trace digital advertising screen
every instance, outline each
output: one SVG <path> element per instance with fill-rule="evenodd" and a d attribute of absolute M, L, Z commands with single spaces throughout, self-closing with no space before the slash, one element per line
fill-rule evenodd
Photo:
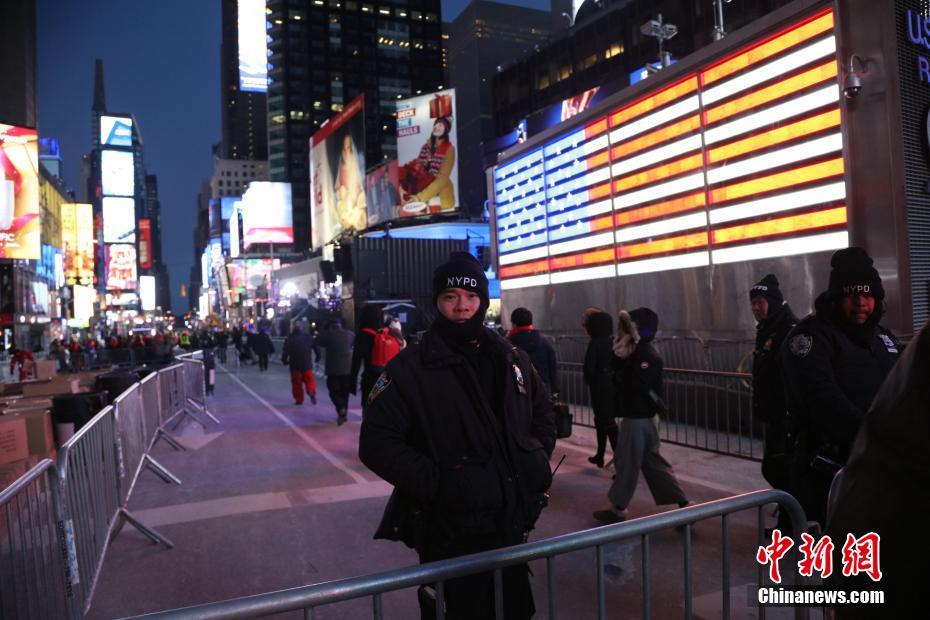
<path fill-rule="evenodd" d="M 368 226 L 373 226 L 402 217 L 400 206 L 400 197 L 398 177 L 398 165 L 396 159 L 371 170 L 366 176 L 366 199 L 368 214 Z"/>
<path fill-rule="evenodd" d="M 286 182 L 273 182 L 257 181 L 251 183 L 242 198 L 243 242 L 247 250 L 251 245 L 268 243 L 281 244 L 293 243 L 292 207 L 291 198 L 291 184 Z"/>
<path fill-rule="evenodd" d="M 102 202 L 104 229 L 104 243 L 134 243 L 136 239 L 135 202 L 133 198 L 103 197 Z"/>
<path fill-rule="evenodd" d="M 238 257 L 240 253 L 240 208 L 237 204 L 232 213 L 229 222 L 230 227 L 229 238 L 229 256 L 232 258 Z"/>
<path fill-rule="evenodd" d="M 110 244 L 105 246 L 106 262 L 106 290 L 135 290 L 137 286 L 136 253 L 136 246 L 129 244 Z"/>
<path fill-rule="evenodd" d="M 102 146 L 132 147 L 132 127 L 133 121 L 131 117 L 100 116 L 100 142 Z"/>
<path fill-rule="evenodd" d="M 458 207 L 458 173 L 455 104 L 455 90 L 451 89 L 397 101 L 397 127 L 398 179 L 401 203 L 400 214 L 406 216 L 453 211 Z"/>
<path fill-rule="evenodd" d="M 140 218 L 138 224 L 139 233 L 138 248 L 139 265 L 141 269 L 151 269 L 153 264 L 152 259 L 152 239 L 151 220 L 148 218 Z"/>
<path fill-rule="evenodd" d="M 132 152 L 104 149 L 101 153 L 101 163 L 102 191 L 104 196 L 123 196 L 132 197 L 135 193 L 135 184 L 134 157 Z"/>
<path fill-rule="evenodd" d="M 94 303 L 96 300 L 96 290 L 91 286 L 74 285 L 73 290 L 73 318 L 86 323 L 94 314 Z"/>
<path fill-rule="evenodd" d="M 268 61 L 267 52 L 265 0 L 237 0 L 238 14 L 238 57 L 240 90 L 246 92 L 267 92 L 267 67 Z"/>
<path fill-rule="evenodd" d="M 345 231 L 366 229 L 368 216 L 365 192 L 365 167 L 364 95 L 359 95 L 311 137 L 310 145 L 310 166 L 312 229 L 311 242 L 313 248 L 318 248 L 330 242 Z"/>
<path fill-rule="evenodd" d="M 36 130 L 12 125 L 0 124 L 0 258 L 39 260 L 40 254 L 39 179 L 38 137 Z"/>
<path fill-rule="evenodd" d="M 834 15 L 829 8 L 745 46 L 720 60 L 701 67 L 599 116 L 565 130 L 541 145 L 495 167 L 494 182 L 501 290 L 834 250 L 848 245 L 846 201 Z"/>
<path fill-rule="evenodd" d="M 156 281 L 155 276 L 143 275 L 139 277 L 139 292 L 142 310 L 147 312 L 154 311 L 156 307 Z"/>
<path fill-rule="evenodd" d="M 257 290 L 261 287 L 269 287 L 271 282 L 271 272 L 280 268 L 280 259 L 262 258 L 264 259 L 245 259 L 245 285 L 246 289 L 253 292 Z"/>
<path fill-rule="evenodd" d="M 88 286 L 93 284 L 94 272 L 93 221 L 92 205 L 84 203 L 62 203 L 61 208 L 61 227 L 62 243 L 64 254 L 64 267 L 66 282 L 69 286 L 77 284 Z"/>

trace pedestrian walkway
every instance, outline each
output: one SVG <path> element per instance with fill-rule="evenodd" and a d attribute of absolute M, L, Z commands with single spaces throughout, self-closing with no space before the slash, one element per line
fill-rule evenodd
<path fill-rule="evenodd" d="M 166 444 L 157 444 L 154 456 L 183 481 L 182 487 L 165 485 L 156 476 L 142 475 L 130 507 L 146 524 L 156 527 L 176 543 L 172 551 L 153 545 L 132 530 L 122 533 L 109 550 L 91 611 L 90 618 L 121 617 L 292 587 L 416 564 L 415 553 L 399 544 L 371 539 L 391 487 L 369 472 L 356 457 L 361 408 L 357 396 L 350 401 L 349 422 L 339 427 L 323 381 L 318 381 L 318 404 L 293 405 L 286 369 L 274 363 L 268 372 L 260 374 L 256 366 L 243 365 L 237 375 L 218 371 L 216 393 L 207 404 L 223 425 L 205 429 L 185 421 L 175 432 L 189 451 L 176 453 Z M 552 463 L 566 457 L 554 480 L 551 505 L 542 515 L 533 540 L 592 527 L 591 511 L 605 506 L 611 471 L 594 469 L 585 459 L 593 452 L 593 431 L 576 428 L 573 438 L 558 442 Z M 691 499 L 700 502 L 766 487 L 754 462 L 668 445 L 663 448 Z M 652 540 L 653 613 L 655 618 L 682 617 L 683 566 L 681 534 L 671 531 Z M 720 617 L 720 523 L 697 525 L 694 536 L 695 613 L 701 617 Z M 730 523 L 734 617 L 756 617 L 742 585 L 755 580 L 756 513 L 735 515 Z M 595 608 L 594 554 L 578 552 L 559 559 L 561 617 L 587 619 Z M 622 618 L 638 616 L 641 562 L 638 542 L 608 548 L 609 602 L 625 609 Z M 384 597 L 387 618 L 411 618 L 417 615 L 415 597 L 408 591 Z M 370 616 L 369 602 L 356 601 L 320 610 L 316 618 L 354 618 Z M 658 512 L 642 482 L 630 507 L 632 518 Z M 545 583 L 545 565 L 532 566 L 539 584 Z M 544 612 L 545 602 L 537 595 L 537 607 Z"/>

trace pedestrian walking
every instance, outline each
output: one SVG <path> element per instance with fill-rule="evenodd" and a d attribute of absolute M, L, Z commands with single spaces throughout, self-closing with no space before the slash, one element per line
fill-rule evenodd
<path fill-rule="evenodd" d="M 416 549 L 422 563 L 523 543 L 546 503 L 546 492 L 552 480 L 549 458 L 556 439 L 549 393 L 525 353 L 482 324 L 489 303 L 487 278 L 477 261 L 467 253 L 455 253 L 434 272 L 432 293 L 439 314 L 419 344 L 408 346 L 389 363 L 371 391 L 360 434 L 359 457 L 374 472 L 395 487 L 375 537 L 401 541 Z M 494 575 L 490 572 L 445 581 L 445 617 L 454 620 L 495 617 Z M 531 618 L 535 610 L 526 563 L 501 569 L 504 618 L 515 620 Z M 436 618 L 434 591 L 428 587 L 420 587 L 421 618 Z"/>
<path fill-rule="evenodd" d="M 225 365 L 227 362 L 227 357 L 226 357 L 229 340 L 229 336 L 227 332 L 221 329 L 216 334 L 215 340 L 217 355 L 219 362 Z"/>
<path fill-rule="evenodd" d="M 609 443 L 612 453 L 616 448 L 618 430 L 615 415 L 615 387 L 613 377 L 613 320 L 607 312 L 597 311 L 588 314 L 583 325 L 590 339 L 585 355 L 583 369 L 583 378 L 589 389 L 595 424 L 597 446 L 596 453 L 587 460 L 599 468 L 604 466 L 605 449 Z"/>
<path fill-rule="evenodd" d="M 316 395 L 317 391 L 313 368 L 314 343 L 310 335 L 303 332 L 299 326 L 295 323 L 289 335 L 284 342 L 282 356 L 282 362 L 288 365 L 291 377 L 292 392 L 296 405 L 302 405 L 304 401 L 304 391 L 309 396 L 312 404 L 317 404 Z"/>
<path fill-rule="evenodd" d="M 526 352 L 537 371 L 551 393 L 556 396 L 559 392 L 557 378 L 557 364 L 555 351 L 552 345 L 533 325 L 533 316 L 531 311 L 523 307 L 517 307 L 511 314 L 512 329 L 508 333 L 507 338 L 512 343 Z"/>
<path fill-rule="evenodd" d="M 764 424 L 764 447 L 761 469 L 763 477 L 775 489 L 791 492 L 790 480 L 791 438 L 787 423 L 784 387 L 781 376 L 781 360 L 779 353 L 788 334 L 799 321 L 782 295 L 779 282 L 775 275 L 769 274 L 749 290 L 751 310 L 757 323 L 757 328 L 752 368 L 752 411 L 756 419 Z M 779 510 L 778 527 L 783 532 L 790 531 L 790 521 L 785 511 Z"/>
<path fill-rule="evenodd" d="M 251 350 L 254 352 L 258 360 L 258 364 L 260 372 L 268 371 L 269 356 L 275 352 L 274 345 L 269 336 L 266 328 L 263 328 L 256 333 L 250 334 L 249 341 Z"/>
<path fill-rule="evenodd" d="M 656 505 L 676 504 L 682 508 L 690 504 L 671 466 L 659 452 L 658 415 L 664 406 L 661 397 L 663 390 L 663 361 L 651 344 L 658 327 L 658 317 L 653 310 L 644 307 L 619 313 L 617 333 L 613 344 L 617 410 L 621 419 L 614 460 L 616 475 L 607 495 L 612 507 L 592 513 L 595 519 L 604 523 L 617 523 L 628 518 L 628 506 L 634 494 L 641 470 Z"/>
<path fill-rule="evenodd" d="M 316 344 L 325 351 L 325 363 L 326 385 L 332 402 L 337 412 L 337 423 L 341 426 L 347 419 L 348 400 L 351 387 L 351 381 L 350 377 L 352 357 L 352 349 L 355 336 L 352 332 L 344 328 L 341 319 L 334 319 L 327 328 L 316 338 Z"/>
<path fill-rule="evenodd" d="M 880 324 L 884 311 L 884 287 L 872 260 L 862 248 L 851 247 L 835 252 L 832 258 L 828 289 L 815 300 L 815 313 L 803 318 L 789 334 L 781 354 L 790 422 L 797 434 L 791 468 L 791 486 L 808 519 L 824 524 L 828 492 L 835 474 L 847 461 L 853 440 L 873 399 L 898 358 L 901 347 L 894 335 Z"/>

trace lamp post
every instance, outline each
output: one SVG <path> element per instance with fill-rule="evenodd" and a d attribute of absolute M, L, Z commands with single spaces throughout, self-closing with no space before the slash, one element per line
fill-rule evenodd
<path fill-rule="evenodd" d="M 670 53 L 664 50 L 664 45 L 665 41 L 670 39 L 677 35 L 678 29 L 676 25 L 672 24 L 664 23 L 662 14 L 658 14 L 657 19 L 651 20 L 642 25 L 640 28 L 641 33 L 647 36 L 653 37 L 657 39 L 659 47 L 659 56 L 661 67 L 666 69 L 671 63 Z"/>

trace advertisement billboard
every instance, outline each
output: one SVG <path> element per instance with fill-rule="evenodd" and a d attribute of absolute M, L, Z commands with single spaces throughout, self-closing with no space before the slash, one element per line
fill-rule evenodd
<path fill-rule="evenodd" d="M 273 182 L 258 181 L 250 183 L 242 199 L 243 239 L 246 250 L 253 244 L 268 243 L 280 244 L 293 242 L 292 208 L 291 199 L 291 184 L 286 182 Z"/>
<path fill-rule="evenodd" d="M 229 245 L 229 256 L 233 258 L 238 257 L 240 253 L 240 227 L 239 223 L 240 215 L 240 209 L 238 205 L 233 210 L 229 222 L 230 222 Z"/>
<path fill-rule="evenodd" d="M 325 245 L 344 232 L 350 230 L 361 230 L 367 227 L 368 217 L 364 184 L 365 166 L 364 95 L 359 95 L 323 127 L 312 136 L 310 144 L 310 167 L 312 228 L 311 245 L 315 248 Z"/>
<path fill-rule="evenodd" d="M 12 125 L 0 124 L 0 258 L 25 259 L 39 259 L 40 253 L 39 189 L 38 166 L 38 139 L 36 130 Z"/>
<path fill-rule="evenodd" d="M 245 286 L 248 291 L 261 291 L 266 298 L 267 296 L 271 281 L 271 272 L 280 268 L 280 260 L 278 259 L 263 258 L 264 259 L 245 259 Z"/>
<path fill-rule="evenodd" d="M 136 256 L 136 249 L 134 245 L 128 244 L 111 244 L 106 246 L 106 290 L 135 290 L 137 285 Z"/>
<path fill-rule="evenodd" d="M 96 290 L 91 286 L 74 285 L 73 290 L 73 318 L 86 324 L 88 320 L 92 318 L 94 314 L 94 303 L 96 299 Z"/>
<path fill-rule="evenodd" d="M 397 161 L 393 160 L 371 170 L 366 176 L 366 197 L 368 216 L 368 226 L 374 226 L 403 216 L 400 207 L 400 197 L 398 177 L 399 172 Z"/>
<path fill-rule="evenodd" d="M 139 252 L 139 264 L 141 269 L 152 269 L 152 241 L 151 220 L 147 218 L 141 218 L 138 223 L 139 231 L 138 254 Z"/>
<path fill-rule="evenodd" d="M 662 84 L 581 123 L 572 124 L 537 146 L 515 154 L 493 170 L 501 290 L 709 266 L 833 250 L 848 246 L 846 198 L 837 57 L 832 10 L 824 10 L 772 36 L 747 44 L 722 60 L 695 67 L 670 84 Z M 796 73 L 797 58 L 804 58 L 806 68 Z"/>
<path fill-rule="evenodd" d="M 402 215 L 421 215 L 455 210 L 458 205 L 458 180 L 457 145 L 455 118 L 455 90 L 451 89 L 403 100 L 397 101 L 397 144 L 401 209 Z"/>
<path fill-rule="evenodd" d="M 135 185 L 134 157 L 132 152 L 104 149 L 101 153 L 101 163 L 102 191 L 104 196 L 135 196 Z"/>
<path fill-rule="evenodd" d="M 143 275 L 139 277 L 139 291 L 141 302 L 141 306 L 142 310 L 147 312 L 156 310 L 156 285 L 155 276 Z"/>
<path fill-rule="evenodd" d="M 246 92 L 267 92 L 267 59 L 266 19 L 265 0 L 238 0 L 238 53 L 240 90 Z"/>
<path fill-rule="evenodd" d="M 134 198 L 104 197 L 102 203 L 104 226 L 104 243 L 134 243 L 136 239 L 135 202 Z"/>
<path fill-rule="evenodd" d="M 88 286 L 93 285 L 94 269 L 93 223 L 92 205 L 83 203 L 62 203 L 61 208 L 61 220 L 62 242 L 64 253 L 64 265 L 66 284 L 71 285 L 78 284 Z"/>
<path fill-rule="evenodd" d="M 133 121 L 131 117 L 100 116 L 100 142 L 102 146 L 132 147 L 132 127 Z"/>

